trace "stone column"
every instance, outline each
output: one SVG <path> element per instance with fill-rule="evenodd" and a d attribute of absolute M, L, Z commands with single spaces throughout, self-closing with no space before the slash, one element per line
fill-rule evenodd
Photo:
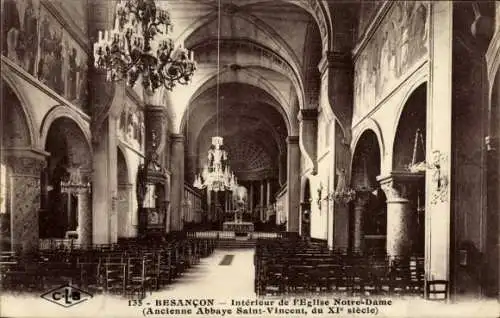
<path fill-rule="evenodd" d="M 249 212 L 250 212 L 253 217 L 254 215 L 253 206 L 254 188 L 253 181 L 250 181 L 250 189 L 249 206 Z"/>
<path fill-rule="evenodd" d="M 259 203 L 260 207 L 259 214 L 259 218 L 262 222 L 264 218 L 263 214 L 264 210 L 264 180 L 261 180 L 260 185 L 260 190 Z"/>
<path fill-rule="evenodd" d="M 27 148 L 29 149 L 5 149 L 4 154 L 7 164 L 10 201 L 12 249 L 17 252 L 21 253 L 30 252 L 38 249 L 39 239 L 39 223 L 40 197 L 41 193 L 40 184 L 40 178 L 42 170 L 46 163 L 45 159 L 48 154 L 42 151 Z"/>
<path fill-rule="evenodd" d="M 358 191 L 356 194 L 356 198 L 354 202 L 354 224 L 353 231 L 354 229 L 353 238 L 353 250 L 361 252 L 364 250 L 364 233 L 363 229 L 364 223 L 364 219 L 367 209 L 370 197 L 370 192 L 364 191 Z"/>
<path fill-rule="evenodd" d="M 431 1 L 430 6 L 429 40 L 429 67 L 427 117 L 427 123 L 434 123 L 426 127 L 426 161 L 430 163 L 439 160 L 439 177 L 435 169 L 427 169 L 425 180 L 426 197 L 425 204 L 426 221 L 425 226 L 425 267 L 426 279 L 440 279 L 449 280 L 450 270 L 451 228 L 452 221 L 451 214 L 451 191 L 447 185 L 453 183 L 451 172 L 452 126 L 452 101 L 453 83 L 452 79 L 453 69 L 453 16 L 453 2 Z M 437 182 L 436 177 L 442 179 Z"/>
<path fill-rule="evenodd" d="M 116 242 L 117 238 L 117 216 L 116 212 L 117 184 L 117 143 L 116 128 L 117 122 L 115 118 L 111 116 L 106 119 L 100 131 L 101 138 L 94 137 L 93 156 L 92 195 L 92 229 L 93 233 L 92 240 L 92 244 L 107 244 Z"/>
<path fill-rule="evenodd" d="M 286 154 L 283 150 L 281 153 L 280 151 L 279 158 L 278 171 L 279 175 L 278 178 L 278 182 L 280 187 L 284 184 L 286 183 Z"/>
<path fill-rule="evenodd" d="M 266 201 L 266 210 L 265 218 L 267 221 L 268 214 L 267 216 L 267 212 L 271 205 L 271 183 L 269 179 L 267 179 L 267 183 L 266 188 L 267 192 Z"/>
<path fill-rule="evenodd" d="M 378 179 L 381 185 L 382 190 L 385 192 L 387 200 L 387 225 L 386 248 L 387 254 L 392 257 L 410 255 L 412 251 L 413 240 L 415 236 L 414 229 L 416 218 L 416 212 L 410 201 L 416 192 L 416 187 L 424 181 L 424 174 L 412 174 L 404 172 L 392 172 L 389 176 L 382 177 Z"/>
<path fill-rule="evenodd" d="M 89 191 L 82 191 L 78 193 L 78 244 L 84 248 L 91 246 L 92 242 L 92 214 L 91 195 Z"/>
<path fill-rule="evenodd" d="M 119 227 L 118 237 L 133 237 L 134 230 L 133 227 L 133 216 L 132 205 L 133 189 L 133 184 L 125 183 L 127 184 L 118 184 L 118 197 L 119 201 L 118 204 L 119 208 L 118 211 L 119 215 L 118 219 Z"/>
<path fill-rule="evenodd" d="M 299 132 L 300 140 L 300 145 L 304 153 L 311 162 L 313 170 L 314 175 L 317 171 L 317 151 L 318 129 L 318 109 L 301 109 L 298 116 L 300 133 Z"/>
<path fill-rule="evenodd" d="M 184 186 L 184 136 L 179 134 L 172 134 L 171 137 L 172 143 L 172 147 L 171 151 L 172 159 L 171 163 L 172 167 L 171 206 L 171 231 L 178 231 L 182 230 L 182 220 L 180 219 L 181 215 Z"/>
<path fill-rule="evenodd" d="M 288 206 L 287 231 L 292 232 L 299 232 L 300 222 L 300 161 L 299 136 L 287 136 L 288 151 L 287 154 L 288 155 L 287 162 L 287 184 Z"/>
<path fill-rule="evenodd" d="M 212 219 L 212 215 L 211 202 L 212 204 L 211 195 L 211 191 L 207 189 L 207 217 L 208 221 L 211 221 Z"/>

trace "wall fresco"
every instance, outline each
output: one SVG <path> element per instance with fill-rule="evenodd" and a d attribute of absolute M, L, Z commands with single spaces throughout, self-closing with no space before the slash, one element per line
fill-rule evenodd
<path fill-rule="evenodd" d="M 395 87 L 403 75 L 425 57 L 428 53 L 428 36 L 429 12 L 428 3 L 422 2 L 395 2 L 389 10 L 379 28 L 359 55 L 355 67 L 355 100 L 354 118 L 358 118 L 365 114 Z"/>
<path fill-rule="evenodd" d="M 56 92 L 83 110 L 88 112 L 87 105 L 88 94 L 87 83 L 87 64 L 88 56 L 81 46 L 74 40 L 68 31 L 64 29 L 60 22 L 37 0 L 2 0 L 2 54 Z"/>
<path fill-rule="evenodd" d="M 39 38 L 38 29 L 40 5 L 38 0 L 4 0 L 2 3 L 2 54 L 7 57 L 20 66 L 30 74 L 35 75 L 37 53 L 37 49 Z"/>

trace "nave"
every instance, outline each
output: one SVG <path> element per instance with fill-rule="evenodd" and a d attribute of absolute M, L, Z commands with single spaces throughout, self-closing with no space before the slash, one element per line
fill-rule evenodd
<path fill-rule="evenodd" d="M 77 306 L 67 308 L 45 301 L 36 295 L 20 294 L 3 294 L 0 298 L 0 304 L 3 314 L 10 316 L 31 316 L 35 314 L 39 317 L 92 317 L 96 316 L 111 317 L 136 317 L 143 316 L 142 310 L 157 301 L 199 300 L 215 299 L 216 307 L 223 308 L 232 308 L 234 313 L 235 306 L 230 306 L 232 300 L 239 301 L 276 300 L 287 298 L 291 301 L 295 299 L 319 299 L 331 301 L 336 298 L 344 300 L 357 300 L 364 297 L 358 296 L 348 296 L 342 292 L 323 292 L 312 295 L 307 295 L 299 293 L 277 296 L 257 296 L 254 290 L 254 264 L 256 248 L 230 248 L 218 247 L 207 257 L 203 258 L 196 264 L 187 269 L 180 277 L 160 290 L 147 293 L 140 306 L 128 299 L 118 296 L 96 295 L 90 300 Z M 392 305 L 378 308 L 387 317 L 448 317 L 450 313 L 455 317 L 470 317 L 474 316 L 489 317 L 499 305 L 493 301 L 473 304 L 465 302 L 460 304 L 446 305 L 441 302 L 429 302 L 417 296 L 403 299 L 392 297 Z M 215 317 L 219 315 L 204 315 L 204 317 Z M 178 309 L 189 307 L 169 307 Z M 168 315 L 174 317 L 179 315 Z"/>

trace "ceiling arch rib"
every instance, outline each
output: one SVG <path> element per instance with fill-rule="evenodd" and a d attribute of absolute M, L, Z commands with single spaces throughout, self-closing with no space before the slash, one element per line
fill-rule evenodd
<path fill-rule="evenodd" d="M 238 71 L 233 71 L 229 69 L 226 69 L 219 74 L 219 85 L 230 83 L 237 83 L 246 84 L 261 89 L 272 97 L 277 102 L 271 104 L 281 115 L 286 125 L 288 135 L 296 135 L 298 132 L 298 123 L 295 115 L 298 110 L 285 98 L 281 92 L 260 73 L 249 69 L 242 69 Z M 190 104 L 204 92 L 210 88 L 217 86 L 217 71 L 215 70 L 205 78 L 199 81 L 195 87 L 194 82 L 195 92 L 192 94 L 188 104 Z M 186 123 L 187 108 L 182 115 L 182 119 L 179 123 L 179 131 L 183 131 Z"/>
<path fill-rule="evenodd" d="M 258 43 L 262 46 L 268 48 L 288 61 L 300 78 L 301 74 L 301 63 L 297 54 L 276 30 L 257 17 L 245 11 L 236 11 L 226 8 L 221 19 L 221 38 L 246 38 L 253 42 Z M 186 47 L 193 49 L 195 46 L 209 38 L 213 38 L 217 33 L 217 13 L 213 12 L 196 21 L 186 29 L 175 42 L 184 43 Z"/>
<path fill-rule="evenodd" d="M 244 106 L 240 104 L 233 104 L 228 109 L 224 108 L 224 110 L 218 113 L 220 117 L 224 118 L 223 123 L 223 133 L 226 135 L 235 135 L 242 132 L 249 133 L 254 136 L 260 132 L 265 131 L 266 133 L 259 136 L 263 139 L 269 139 L 269 136 L 274 141 L 271 148 L 283 153 L 286 149 L 285 138 L 287 133 L 277 125 L 275 119 L 262 116 L 256 117 L 253 114 L 257 113 L 255 105 L 250 105 Z M 190 129 L 186 129 L 186 134 L 189 140 L 197 140 L 200 136 L 201 132 L 206 126 L 210 126 L 217 122 L 217 114 L 214 109 L 213 105 L 207 103 L 197 104 L 197 108 L 208 108 L 212 105 L 211 115 L 207 116 L 203 116 L 203 120 L 197 121 L 200 116 L 196 116 L 193 112 L 192 119 L 196 126 L 191 125 Z M 190 142 L 188 152 L 192 154 L 196 152 L 196 144 Z M 231 122 L 231 126 L 226 124 Z M 264 107 L 270 107 L 268 104 Z M 207 112 L 201 112 L 205 115 Z"/>
<path fill-rule="evenodd" d="M 237 6 L 232 2 L 229 4 L 223 4 L 223 8 L 226 8 L 224 13 L 233 14 L 237 11 L 248 11 L 257 5 L 264 5 L 268 7 L 282 7 L 284 3 L 300 8 L 307 12 L 314 20 L 317 24 L 320 31 L 323 52 L 333 49 L 332 36 L 333 25 L 332 24 L 329 6 L 326 0 L 283 0 L 279 1 L 273 0 L 239 0 Z M 192 31 L 196 29 L 197 23 L 192 23 L 178 38 L 177 40 L 186 39 Z M 196 3 L 205 5 L 214 9 L 214 15 L 217 8 L 217 0 L 212 1 L 196 0 Z"/>
<path fill-rule="evenodd" d="M 299 104 L 302 105 L 304 88 L 302 80 L 302 75 L 295 70 L 292 65 L 287 62 L 287 60 L 268 48 L 261 45 L 249 39 L 237 39 L 223 38 L 220 43 L 220 56 L 222 67 L 232 66 L 234 70 L 242 67 L 255 66 L 270 69 L 285 76 L 293 85 L 299 100 Z M 193 49 L 199 52 L 198 57 L 199 63 L 209 63 L 217 60 L 217 46 L 218 42 L 216 38 L 210 38 L 196 44 Z"/>

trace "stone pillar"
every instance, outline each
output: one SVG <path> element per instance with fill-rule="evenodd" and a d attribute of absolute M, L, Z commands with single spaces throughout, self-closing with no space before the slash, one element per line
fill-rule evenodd
<path fill-rule="evenodd" d="M 4 154 L 7 165 L 10 201 L 12 247 L 14 251 L 22 253 L 33 251 L 38 249 L 39 239 L 39 223 L 40 197 L 41 193 L 40 184 L 40 178 L 42 170 L 46 163 L 45 158 L 48 154 L 42 151 L 27 148 L 29 149 L 5 149 Z"/>
<path fill-rule="evenodd" d="M 386 252 L 390 257 L 399 256 L 411 255 L 412 251 L 413 240 L 415 236 L 414 230 L 416 219 L 416 212 L 411 202 L 412 197 L 416 194 L 416 187 L 421 185 L 424 180 L 424 174 L 414 174 L 403 172 L 391 172 L 390 176 L 381 177 L 378 179 L 381 185 L 382 190 L 385 192 L 387 200 L 387 223 Z"/>
<path fill-rule="evenodd" d="M 184 185 L 184 136 L 179 134 L 172 134 L 171 137 L 172 143 L 172 147 L 171 151 L 172 159 L 171 163 L 172 167 L 171 206 L 171 231 L 178 231 L 182 230 L 182 223 L 181 216 Z"/>
<path fill-rule="evenodd" d="M 353 250 L 355 251 L 362 252 L 364 249 L 364 229 L 363 231 L 364 223 L 364 219 L 367 209 L 370 197 L 370 192 L 364 191 L 358 191 L 356 194 L 356 198 L 354 202 L 354 224 L 353 231 L 354 229 L 353 238 Z"/>
<path fill-rule="evenodd" d="M 261 180 L 260 189 L 259 203 L 260 207 L 259 214 L 259 218 L 262 222 L 264 219 L 264 184 L 264 180 Z"/>
<path fill-rule="evenodd" d="M 300 161 L 299 136 L 287 136 L 288 151 L 287 154 L 288 155 L 287 162 L 287 184 L 288 206 L 287 231 L 292 232 L 299 232 L 300 228 Z"/>
<path fill-rule="evenodd" d="M 207 187 L 207 217 L 208 221 L 211 221 L 212 219 L 212 211 L 211 206 L 212 202 L 211 197 L 211 192 Z"/>
<path fill-rule="evenodd" d="M 133 189 L 133 184 L 125 183 L 127 184 L 119 184 L 118 187 L 118 222 L 119 226 L 118 237 L 133 237 L 134 230 L 133 227 L 133 216 L 132 205 Z"/>
<path fill-rule="evenodd" d="M 316 175 L 317 169 L 317 151 L 318 129 L 318 109 L 303 109 L 299 111 L 298 119 L 300 124 L 299 125 L 300 132 L 299 133 L 300 141 L 300 145 L 303 152 L 310 161 L 313 169 L 312 173 Z"/>
<path fill-rule="evenodd" d="M 112 116 L 108 116 L 102 126 L 100 132 L 101 138 L 94 137 L 93 155 L 92 194 L 92 229 L 93 233 L 92 240 L 92 244 L 107 244 L 117 242 L 117 201 L 117 138 L 116 134 L 117 128 L 117 122 L 116 118 Z"/>
<path fill-rule="evenodd" d="M 92 214 L 91 195 L 89 191 L 82 191 L 78 193 L 78 226 L 77 230 L 78 234 L 78 243 L 81 247 L 85 248 L 92 245 Z"/>
<path fill-rule="evenodd" d="M 250 189 L 249 206 L 249 211 L 252 216 L 254 216 L 253 206 L 254 190 L 254 186 L 252 181 L 250 181 Z"/>
<path fill-rule="evenodd" d="M 280 152 L 279 156 L 278 171 L 278 181 L 280 188 L 285 182 L 286 184 L 286 155 L 283 150 L 283 152 Z"/>
<path fill-rule="evenodd" d="M 426 191 L 425 206 L 426 219 L 425 228 L 425 267 L 426 279 L 438 279 L 449 280 L 450 271 L 451 227 L 451 194 L 448 184 L 452 184 L 451 175 L 452 125 L 452 97 L 453 87 L 452 74 L 454 74 L 452 65 L 453 17 L 453 2 L 431 1 L 430 6 L 429 43 L 429 67 L 427 117 L 427 123 L 434 123 L 426 128 L 426 161 L 431 164 L 439 160 L 439 175 L 436 169 L 427 169 L 425 179 L 425 187 Z"/>

